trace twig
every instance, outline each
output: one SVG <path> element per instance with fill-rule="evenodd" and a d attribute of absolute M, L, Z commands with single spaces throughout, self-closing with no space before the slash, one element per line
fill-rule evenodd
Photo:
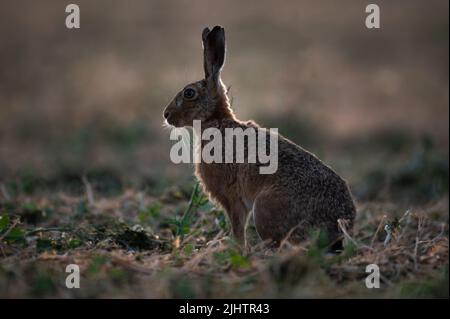
<path fill-rule="evenodd" d="M 206 247 L 202 252 L 197 254 L 192 258 L 188 261 L 186 263 L 184 268 L 186 268 L 192 270 L 202 261 L 205 256 L 207 257 L 211 255 L 212 252 L 216 252 L 221 251 L 226 249 L 225 246 L 219 246 L 224 238 L 218 239 L 223 236 L 223 230 L 220 230 L 218 234 L 210 241 L 207 243 Z"/>
<path fill-rule="evenodd" d="M 343 233 L 345 237 L 357 247 L 359 247 L 359 245 L 348 233 L 346 229 L 345 222 L 343 219 L 338 219 L 337 222 L 339 227 Z"/>
<path fill-rule="evenodd" d="M 289 243 L 289 240 L 293 232 L 301 226 L 304 222 L 303 220 L 302 222 L 301 222 L 289 230 L 288 234 L 284 237 L 279 246 L 278 251 L 279 253 L 282 249 L 286 244 L 287 243 Z"/>
<path fill-rule="evenodd" d="M 398 237 L 397 238 L 396 242 L 399 243 L 401 238 L 403 237 L 406 232 L 406 230 L 409 225 L 411 221 L 411 211 L 409 208 L 401 218 L 400 218 L 399 222 L 400 224 L 402 220 L 407 217 L 406 223 L 402 230 L 402 231 Z"/>
<path fill-rule="evenodd" d="M 93 206 L 94 204 L 94 197 L 92 187 L 87 178 L 84 174 L 82 177 L 82 180 L 85 186 L 86 190 L 87 197 L 88 199 L 89 205 Z"/>
<path fill-rule="evenodd" d="M 55 231 L 64 232 L 72 230 L 68 228 L 54 227 L 52 228 L 37 228 L 33 230 L 29 231 L 25 234 L 25 237 L 31 236 L 37 233 L 44 232 L 48 232 Z"/>
<path fill-rule="evenodd" d="M 379 232 L 383 227 L 384 220 L 385 220 L 387 216 L 385 215 L 384 214 L 378 226 L 376 231 L 373 236 L 371 242 L 370 247 L 373 247 L 375 241 Z"/>
<path fill-rule="evenodd" d="M 15 227 L 20 221 L 19 219 L 16 219 L 10 226 L 4 234 L 0 236 L 0 249 L 4 258 L 6 258 L 6 254 L 3 248 L 3 244 L 2 242 Z"/>
<path fill-rule="evenodd" d="M 438 239 L 444 235 L 446 224 L 444 223 L 441 224 L 441 229 L 440 233 L 431 240 L 432 243 L 433 241 L 433 243 Z"/>
<path fill-rule="evenodd" d="M 419 217 L 418 222 L 418 226 L 416 234 L 416 239 L 415 244 L 413 257 L 414 263 L 414 268 L 416 272 L 418 269 L 418 265 L 417 258 L 420 235 L 422 228 L 423 219 Z"/>
<path fill-rule="evenodd" d="M 380 274 L 380 278 L 389 286 L 391 286 L 394 284 L 388 279 L 387 279 L 384 275 Z"/>
<path fill-rule="evenodd" d="M 254 218 L 253 215 L 253 210 L 249 213 L 248 213 L 244 226 L 244 249 L 247 253 L 250 249 L 248 242 L 247 234 L 248 226 L 250 222 L 250 219 Z"/>
<path fill-rule="evenodd" d="M 399 219 L 399 223 L 401 223 L 404 218 L 408 217 L 408 220 L 411 212 L 411 209 L 409 209 L 407 210 L 406 211 L 403 216 Z"/>
<path fill-rule="evenodd" d="M 15 227 L 20 221 L 19 219 L 16 219 L 10 226 L 6 232 L 4 234 L 0 236 L 0 242 L 2 242 L 9 234 Z"/>
<path fill-rule="evenodd" d="M 344 221 L 343 219 L 338 219 L 338 225 L 341 230 L 343 233 L 346 239 L 353 243 L 356 247 L 356 248 L 360 249 L 362 248 L 367 249 L 373 251 L 373 248 L 366 245 L 360 244 L 355 241 L 348 233 L 345 226 Z"/>
<path fill-rule="evenodd" d="M 221 229 L 215 236 L 214 238 L 206 243 L 206 246 L 213 246 L 218 243 L 220 244 L 223 240 L 227 238 L 228 237 L 223 237 L 224 233 L 223 229 L 222 231 Z"/>
<path fill-rule="evenodd" d="M 3 183 L 0 183 L 0 190 L 2 194 L 6 201 L 10 201 L 11 199 L 11 198 L 7 190 L 7 189 Z"/>

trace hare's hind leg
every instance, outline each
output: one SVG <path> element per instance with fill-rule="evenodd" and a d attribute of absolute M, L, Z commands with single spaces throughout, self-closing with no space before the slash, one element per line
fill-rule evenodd
<path fill-rule="evenodd" d="M 265 241 L 270 241 L 278 244 L 289 236 L 288 239 L 296 241 L 302 240 L 304 236 L 305 220 L 301 221 L 301 216 L 295 213 L 295 206 L 287 195 L 269 193 L 265 193 L 257 196 L 253 205 L 254 223 L 259 236 Z"/>

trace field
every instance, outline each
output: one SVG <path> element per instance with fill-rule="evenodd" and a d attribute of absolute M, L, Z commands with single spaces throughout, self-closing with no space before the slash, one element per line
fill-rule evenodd
<path fill-rule="evenodd" d="M 345 10 L 331 1 L 287 1 L 281 6 L 267 0 L 245 4 L 239 1 L 208 3 L 204 1 L 134 1 L 126 6 L 120 1 L 101 1 L 78 0 L 81 11 L 81 28 L 75 31 L 64 28 L 65 4 L 48 0 L 32 4 L 28 1 L 3 1 L 0 5 L 0 208 L 0 298 L 412 298 L 448 298 L 449 218 L 448 191 L 449 176 L 448 1 L 398 1 L 381 4 L 382 26 L 378 31 L 364 28 L 365 10 L 360 1 L 346 1 Z M 204 26 L 222 24 L 227 31 L 228 53 L 223 78 L 229 89 L 237 117 L 255 120 L 264 127 L 275 127 L 287 137 L 318 155 L 348 181 L 357 205 L 358 213 L 353 234 L 346 236 L 346 248 L 341 255 L 327 255 L 322 233 L 312 232 L 309 240 L 297 246 L 286 242 L 279 248 L 268 248 L 258 238 L 251 221 L 247 230 L 249 245 L 242 250 L 233 240 L 225 213 L 206 199 L 193 175 L 193 165 L 170 162 L 169 131 L 162 126 L 162 110 L 181 87 L 202 77 L 200 32 Z M 66 289 L 66 267 L 70 263 L 79 265 L 81 272 L 80 289 Z M 366 265 L 378 264 L 381 275 L 380 289 L 366 289 Z"/>

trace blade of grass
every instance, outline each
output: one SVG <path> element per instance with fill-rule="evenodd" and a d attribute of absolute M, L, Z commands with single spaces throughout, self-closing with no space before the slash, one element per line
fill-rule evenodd
<path fill-rule="evenodd" d="M 195 185 L 193 190 L 187 207 L 180 221 L 180 227 L 178 227 L 177 232 L 177 236 L 182 236 L 183 234 L 182 230 L 184 226 L 189 220 L 192 214 L 193 209 L 194 205 L 194 201 L 197 195 L 199 187 L 198 181 Z"/>

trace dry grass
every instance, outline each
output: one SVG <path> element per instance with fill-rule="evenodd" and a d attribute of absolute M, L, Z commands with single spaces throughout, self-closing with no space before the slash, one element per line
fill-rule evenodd
<path fill-rule="evenodd" d="M 285 297 L 289 298 L 308 297 L 345 298 L 358 297 L 448 297 L 448 197 L 444 198 L 432 205 L 427 205 L 404 212 L 391 204 L 367 203 L 358 207 L 358 216 L 353 235 L 348 235 L 346 248 L 341 255 L 327 256 L 321 235 L 313 232 L 310 240 L 297 247 L 286 242 L 278 249 L 270 248 L 258 240 L 251 225 L 248 230 L 249 246 L 242 251 L 228 235 L 228 226 L 222 212 L 215 209 L 201 195 L 192 209 L 192 218 L 181 226 L 173 220 L 174 215 L 179 217 L 188 205 L 189 195 L 176 188 L 156 198 L 128 189 L 120 196 L 109 198 L 95 197 L 95 201 L 87 202 L 94 195 L 88 193 L 78 197 L 59 194 L 32 197 L 19 195 L 7 204 L 3 202 L 3 215 L 19 216 L 23 222 L 19 226 L 12 219 L 8 230 L 21 228 L 26 232 L 26 241 L 8 240 L 8 231 L 2 234 L 2 256 L 0 260 L 0 296 L 9 298 L 20 297 L 124 297 L 157 298 L 184 297 L 215 298 Z M 81 271 L 81 289 L 65 289 L 65 266 L 72 263 L 79 264 Z M 376 263 L 381 270 L 381 288 L 369 290 L 364 285 L 366 265 Z M 384 226 L 397 219 L 391 242 L 384 245 L 386 234 Z M 23 204 L 32 201 L 36 206 L 30 207 Z"/>

